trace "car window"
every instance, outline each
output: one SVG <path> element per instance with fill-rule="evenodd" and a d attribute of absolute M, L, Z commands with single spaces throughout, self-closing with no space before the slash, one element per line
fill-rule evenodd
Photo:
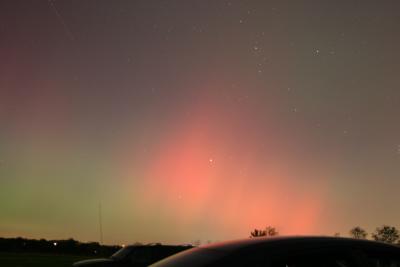
<path fill-rule="evenodd" d="M 149 248 L 148 248 L 145 247 L 134 250 L 130 255 L 130 260 L 133 265 L 138 267 L 145 266 L 146 266 L 150 263 L 152 263 L 152 256 L 151 249 Z"/>
<path fill-rule="evenodd" d="M 134 249 L 134 247 L 124 247 L 122 248 L 116 252 L 111 256 L 112 259 L 121 260 L 128 256 Z"/>
<path fill-rule="evenodd" d="M 357 266 L 352 259 L 350 255 L 346 252 L 328 252 L 315 251 L 298 254 L 294 254 L 288 253 L 272 260 L 269 266 L 272 267 L 353 267 Z"/>
<path fill-rule="evenodd" d="M 367 258 L 368 263 L 369 261 L 369 266 L 374 267 L 400 267 L 400 257 L 399 252 L 377 251 L 367 251 L 369 250 L 365 251 Z"/>

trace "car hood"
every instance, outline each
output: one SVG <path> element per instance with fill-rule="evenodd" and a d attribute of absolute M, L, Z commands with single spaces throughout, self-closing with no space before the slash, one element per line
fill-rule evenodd
<path fill-rule="evenodd" d="M 103 258 L 101 259 L 92 259 L 79 261 L 74 263 L 73 265 L 74 267 L 87 266 L 104 266 L 109 263 L 113 262 L 115 260 Z"/>

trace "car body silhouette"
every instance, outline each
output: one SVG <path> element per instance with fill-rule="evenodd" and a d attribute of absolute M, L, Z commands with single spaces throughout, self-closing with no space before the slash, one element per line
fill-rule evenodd
<path fill-rule="evenodd" d="M 171 256 L 149 266 L 152 267 L 213 267 L 217 266 L 276 267 L 400 267 L 400 248 L 396 246 L 373 241 L 346 238 L 330 237 L 259 237 L 242 240 L 233 241 L 209 245 L 190 249 Z"/>
<path fill-rule="evenodd" d="M 147 245 L 132 245 L 126 246 L 122 248 L 115 253 L 109 258 L 92 259 L 75 262 L 72 266 L 77 267 L 132 267 L 130 266 L 138 267 L 142 267 L 147 266 L 153 263 L 169 256 L 188 249 L 193 247 L 189 245 L 175 246 L 156 244 L 151 244 Z"/>

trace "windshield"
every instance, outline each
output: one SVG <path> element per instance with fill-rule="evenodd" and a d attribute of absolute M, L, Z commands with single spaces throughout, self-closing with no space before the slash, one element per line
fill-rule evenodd
<path fill-rule="evenodd" d="M 122 248 L 116 252 L 111 256 L 111 258 L 117 260 L 121 260 L 125 258 L 130 254 L 133 249 L 133 247 L 125 247 L 123 248 Z"/>

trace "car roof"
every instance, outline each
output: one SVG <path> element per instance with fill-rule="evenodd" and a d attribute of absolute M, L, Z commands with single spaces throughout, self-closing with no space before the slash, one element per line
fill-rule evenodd
<path fill-rule="evenodd" d="M 277 237 L 261 237 L 251 238 L 222 242 L 201 246 L 198 248 L 217 250 L 229 251 L 243 248 L 252 246 L 265 245 L 271 245 L 275 246 L 292 244 L 293 245 L 299 244 L 320 245 L 326 244 L 327 245 L 354 246 L 371 247 L 394 248 L 399 249 L 399 247 L 385 243 L 375 241 L 340 237 L 318 236 L 281 236 Z"/>
<path fill-rule="evenodd" d="M 157 243 L 151 243 L 149 244 L 136 244 L 126 245 L 125 248 L 129 248 L 146 247 L 187 247 L 189 248 L 194 246 L 186 244 L 182 245 L 173 245 Z"/>

